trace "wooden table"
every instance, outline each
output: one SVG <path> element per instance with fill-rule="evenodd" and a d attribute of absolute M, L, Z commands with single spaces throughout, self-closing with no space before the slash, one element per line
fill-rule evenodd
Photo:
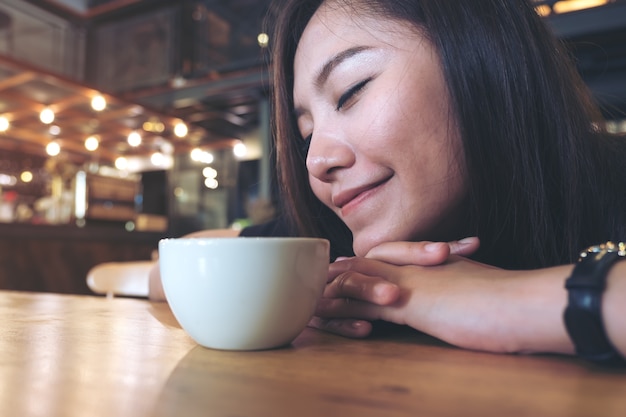
<path fill-rule="evenodd" d="M 0 416 L 32 417 L 218 416 L 228 417 L 437 416 L 529 416 L 538 417 L 561 416 L 626 417 L 626 371 L 601 370 L 576 359 L 554 356 L 530 356 L 500 355 L 466 351 L 447 346 L 422 334 L 397 328 L 388 329 L 367 340 L 351 340 L 307 328 L 288 348 L 254 352 L 234 352 L 210 350 L 196 345 L 177 324 L 166 304 L 136 299 L 111 299 L 86 296 L 0 291 Z"/>

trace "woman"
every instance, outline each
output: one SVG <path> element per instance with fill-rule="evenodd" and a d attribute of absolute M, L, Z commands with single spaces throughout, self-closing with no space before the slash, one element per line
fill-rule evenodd
<path fill-rule="evenodd" d="M 329 237 L 335 250 L 347 257 L 331 264 L 328 287 L 317 312 L 317 326 L 356 338 L 370 334 L 372 319 L 405 324 L 461 347 L 498 352 L 577 352 L 593 360 L 606 358 L 617 361 L 626 353 L 626 302 L 626 261 L 604 266 L 603 272 L 585 274 L 606 285 L 594 311 L 582 313 L 577 291 L 565 289 L 565 280 L 572 274 L 580 249 L 609 240 L 626 241 L 626 177 L 622 169 L 626 155 L 626 140 L 606 134 L 601 116 L 569 58 L 525 0 L 397 0 L 289 0 L 277 2 L 273 36 L 274 118 L 278 162 L 288 217 L 303 235 Z M 476 241 L 461 238 L 476 235 L 482 244 L 471 260 L 450 255 L 448 245 L 428 242 L 461 241 L 469 246 L 459 254 L 471 254 Z M 591 314 L 592 329 L 583 328 L 572 316 Z M 588 346 L 580 345 L 596 329 L 602 334 Z M 563 313 L 569 303 L 570 312 L 564 324 Z"/>

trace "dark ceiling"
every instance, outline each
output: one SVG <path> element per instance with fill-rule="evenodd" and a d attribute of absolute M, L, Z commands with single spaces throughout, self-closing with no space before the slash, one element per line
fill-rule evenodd
<path fill-rule="evenodd" d="M 599 102 L 606 117 L 619 120 L 626 118 L 626 0 L 615 0 L 604 6 L 566 14 L 549 16 L 548 21 L 557 35 L 567 43 L 575 58 L 579 71 Z"/>
<path fill-rule="evenodd" d="M 166 34 L 174 39 L 169 66 L 170 74 L 159 83 L 141 85 L 140 81 L 118 88 L 111 82 L 99 82 L 97 72 L 101 64 L 96 56 L 86 56 L 96 68 L 87 67 L 89 85 L 99 86 L 125 100 L 138 103 L 172 116 L 178 117 L 207 131 L 206 143 L 245 136 L 259 126 L 259 104 L 268 96 L 269 80 L 264 50 L 257 44 L 257 35 L 261 32 L 263 20 L 267 13 L 269 0 L 191 0 L 175 1 L 153 0 L 33 0 L 29 2 L 66 17 L 85 24 L 89 31 L 97 32 L 101 28 L 127 21 L 136 27 L 148 27 L 149 19 L 143 17 L 157 14 L 160 9 L 173 17 L 173 28 Z M 91 37 L 89 43 L 95 51 L 104 40 Z M 138 31 L 130 32 L 129 42 L 143 34 Z"/>

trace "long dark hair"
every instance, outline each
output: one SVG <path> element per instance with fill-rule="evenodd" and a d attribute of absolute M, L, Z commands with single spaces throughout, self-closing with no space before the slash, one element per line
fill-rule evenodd
<path fill-rule="evenodd" d="M 582 247 L 610 239 L 626 239 L 626 175 L 619 171 L 626 161 L 626 140 L 612 137 L 606 133 L 601 115 L 567 51 L 552 34 L 527 0 L 328 0 L 361 14 L 409 22 L 423 31 L 439 53 L 451 100 L 451 107 L 462 137 L 468 176 L 468 226 L 466 232 L 481 237 L 481 249 L 476 259 L 506 268 L 532 268 L 572 262 Z M 288 215 L 301 234 L 328 237 L 339 253 L 350 254 L 351 236 L 345 225 L 314 196 L 308 183 L 305 165 L 297 148 L 299 134 L 293 113 L 293 63 L 296 47 L 306 25 L 323 0 L 282 0 L 275 4 L 276 19 L 272 22 L 273 120 L 279 173 Z"/>

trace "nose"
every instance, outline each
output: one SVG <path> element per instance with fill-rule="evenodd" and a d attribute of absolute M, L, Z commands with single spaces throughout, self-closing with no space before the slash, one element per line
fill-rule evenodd
<path fill-rule="evenodd" d="M 337 132 L 330 132 L 320 131 L 313 133 L 310 144 L 306 160 L 306 164 L 309 174 L 321 181 L 326 182 L 332 181 L 337 172 L 350 167 L 355 163 L 355 155 L 354 151 L 348 142 L 340 137 Z"/>

